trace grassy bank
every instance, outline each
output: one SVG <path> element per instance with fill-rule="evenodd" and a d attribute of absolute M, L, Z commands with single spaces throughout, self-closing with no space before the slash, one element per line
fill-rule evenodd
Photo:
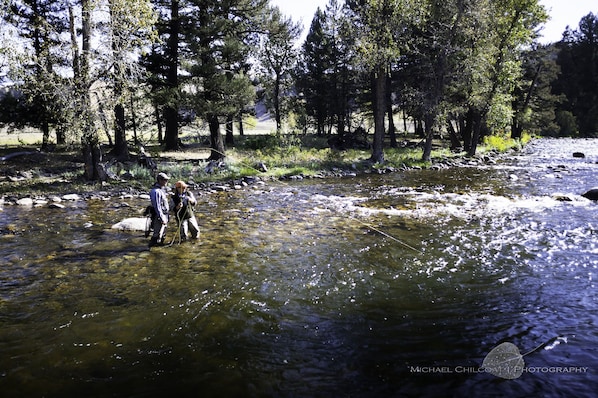
<path fill-rule="evenodd" d="M 435 142 L 431 163 L 421 161 L 422 151 L 418 140 L 404 141 L 402 148 L 385 148 L 385 163 L 373 164 L 369 161 L 370 151 L 353 149 L 342 151 L 332 150 L 327 147 L 326 138 L 309 135 L 301 137 L 297 136 L 276 137 L 271 135 L 236 137 L 235 147 L 227 149 L 225 161 L 216 165 L 207 163 L 210 150 L 198 143 L 189 142 L 184 149 L 174 152 L 163 152 L 158 145 L 145 147 L 158 165 L 159 170 L 170 174 L 175 181 L 179 179 L 198 183 L 224 182 L 258 176 L 264 180 L 287 178 L 295 176 L 308 177 L 341 175 L 345 174 L 418 167 L 425 168 L 440 160 L 444 162 L 465 157 L 465 153 L 449 151 L 444 141 Z M 131 161 L 122 163 L 116 162 L 108 163 L 109 170 L 118 178 L 102 184 L 88 183 L 82 179 L 83 163 L 79 152 L 71 148 L 59 148 L 53 153 L 38 153 L 36 147 L 20 142 L 17 146 L 0 142 L 0 156 L 17 151 L 31 151 L 35 154 L 13 158 L 4 162 L 3 171 L 0 175 L 0 195 L 33 196 L 57 192 L 87 192 L 101 190 L 146 190 L 154 181 L 151 171 L 137 164 L 134 155 Z M 488 137 L 478 149 L 480 155 L 519 149 L 532 138 L 526 135 L 521 141 L 498 137 Z"/>

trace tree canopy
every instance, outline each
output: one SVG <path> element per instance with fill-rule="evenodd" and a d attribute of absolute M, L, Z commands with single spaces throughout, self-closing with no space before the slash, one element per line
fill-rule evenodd
<path fill-rule="evenodd" d="M 211 159 L 223 159 L 227 145 L 234 145 L 232 123 L 265 97 L 280 134 L 286 116 L 296 112 L 305 115 L 303 131 L 311 130 L 320 135 L 336 133 L 342 143 L 358 128 L 365 132 L 373 125 L 372 162 L 383 162 L 388 133 L 391 145 L 396 145 L 395 117 L 403 118 L 403 129 L 417 133 L 424 143 L 423 159 L 428 161 L 433 138 L 442 135 L 450 137 L 453 148 L 461 147 L 474 156 L 478 143 L 488 134 L 520 136 L 524 131 L 542 134 L 592 136 L 598 131 L 597 17 L 591 13 L 581 19 L 578 30 L 568 29 L 560 42 L 548 46 L 536 42 L 538 29 L 548 16 L 538 0 L 330 0 L 325 9 L 317 9 L 303 44 L 297 43 L 301 26 L 264 0 L 145 0 L 132 3 L 122 0 L 80 0 L 69 4 L 44 0 L 3 0 L 3 36 L 0 42 L 0 77 L 12 86 L 3 90 L 0 123 L 16 127 L 31 126 L 43 131 L 45 145 L 54 131 L 58 143 L 81 140 L 87 156 L 95 152 L 104 135 L 117 156 L 128 156 L 127 127 L 138 108 L 154 108 L 152 124 L 158 128 L 158 138 L 167 150 L 180 148 L 179 127 L 197 117 L 209 130 Z M 103 179 L 97 168 L 102 162 L 100 153 L 90 157 L 88 178 Z M 222 139 L 221 124 L 226 123 L 226 142 Z M 8 34 L 20 45 L 11 48 Z M 143 98 L 138 105 L 132 98 Z"/>

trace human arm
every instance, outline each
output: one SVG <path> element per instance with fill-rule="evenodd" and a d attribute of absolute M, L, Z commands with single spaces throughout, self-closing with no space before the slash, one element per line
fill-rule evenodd
<path fill-rule="evenodd" d="M 188 204 L 191 206 L 195 206 L 197 203 L 197 201 L 192 192 L 188 191 L 187 194 Z"/>

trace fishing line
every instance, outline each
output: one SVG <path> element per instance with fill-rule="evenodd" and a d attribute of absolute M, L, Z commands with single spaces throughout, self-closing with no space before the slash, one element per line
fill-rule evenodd
<path fill-rule="evenodd" d="M 348 217 L 355 221 L 356 221 L 378 233 L 400 244 L 405 247 L 414 251 L 420 254 L 423 254 L 423 252 L 406 243 L 391 235 L 375 227 L 368 223 L 366 223 L 356 218 L 349 215 Z"/>

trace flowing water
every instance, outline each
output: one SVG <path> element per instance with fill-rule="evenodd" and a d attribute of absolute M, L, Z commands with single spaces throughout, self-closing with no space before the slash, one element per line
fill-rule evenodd
<path fill-rule="evenodd" d="M 271 184 L 255 189 L 200 196 L 196 211 L 202 230 L 201 241 L 148 250 L 143 233 L 112 230 L 110 226 L 123 218 L 135 216 L 148 203 L 138 198 L 68 203 L 65 209 L 5 207 L 0 215 L 0 389 L 5 397 L 97 396 L 130 397 L 174 396 L 219 397 L 247 396 L 310 397 L 421 397 L 430 396 L 591 397 L 598 391 L 598 236 L 597 204 L 578 196 L 597 182 L 598 141 L 543 140 L 534 142 L 521 153 L 488 166 L 466 166 L 443 170 L 415 170 L 390 175 Z M 481 363 L 502 342 L 513 342 L 523 356 L 524 371 L 511 379 L 491 374 Z M 584 151 L 586 159 L 572 158 L 573 151 Z M 557 200 L 556 192 L 572 200 Z"/>

